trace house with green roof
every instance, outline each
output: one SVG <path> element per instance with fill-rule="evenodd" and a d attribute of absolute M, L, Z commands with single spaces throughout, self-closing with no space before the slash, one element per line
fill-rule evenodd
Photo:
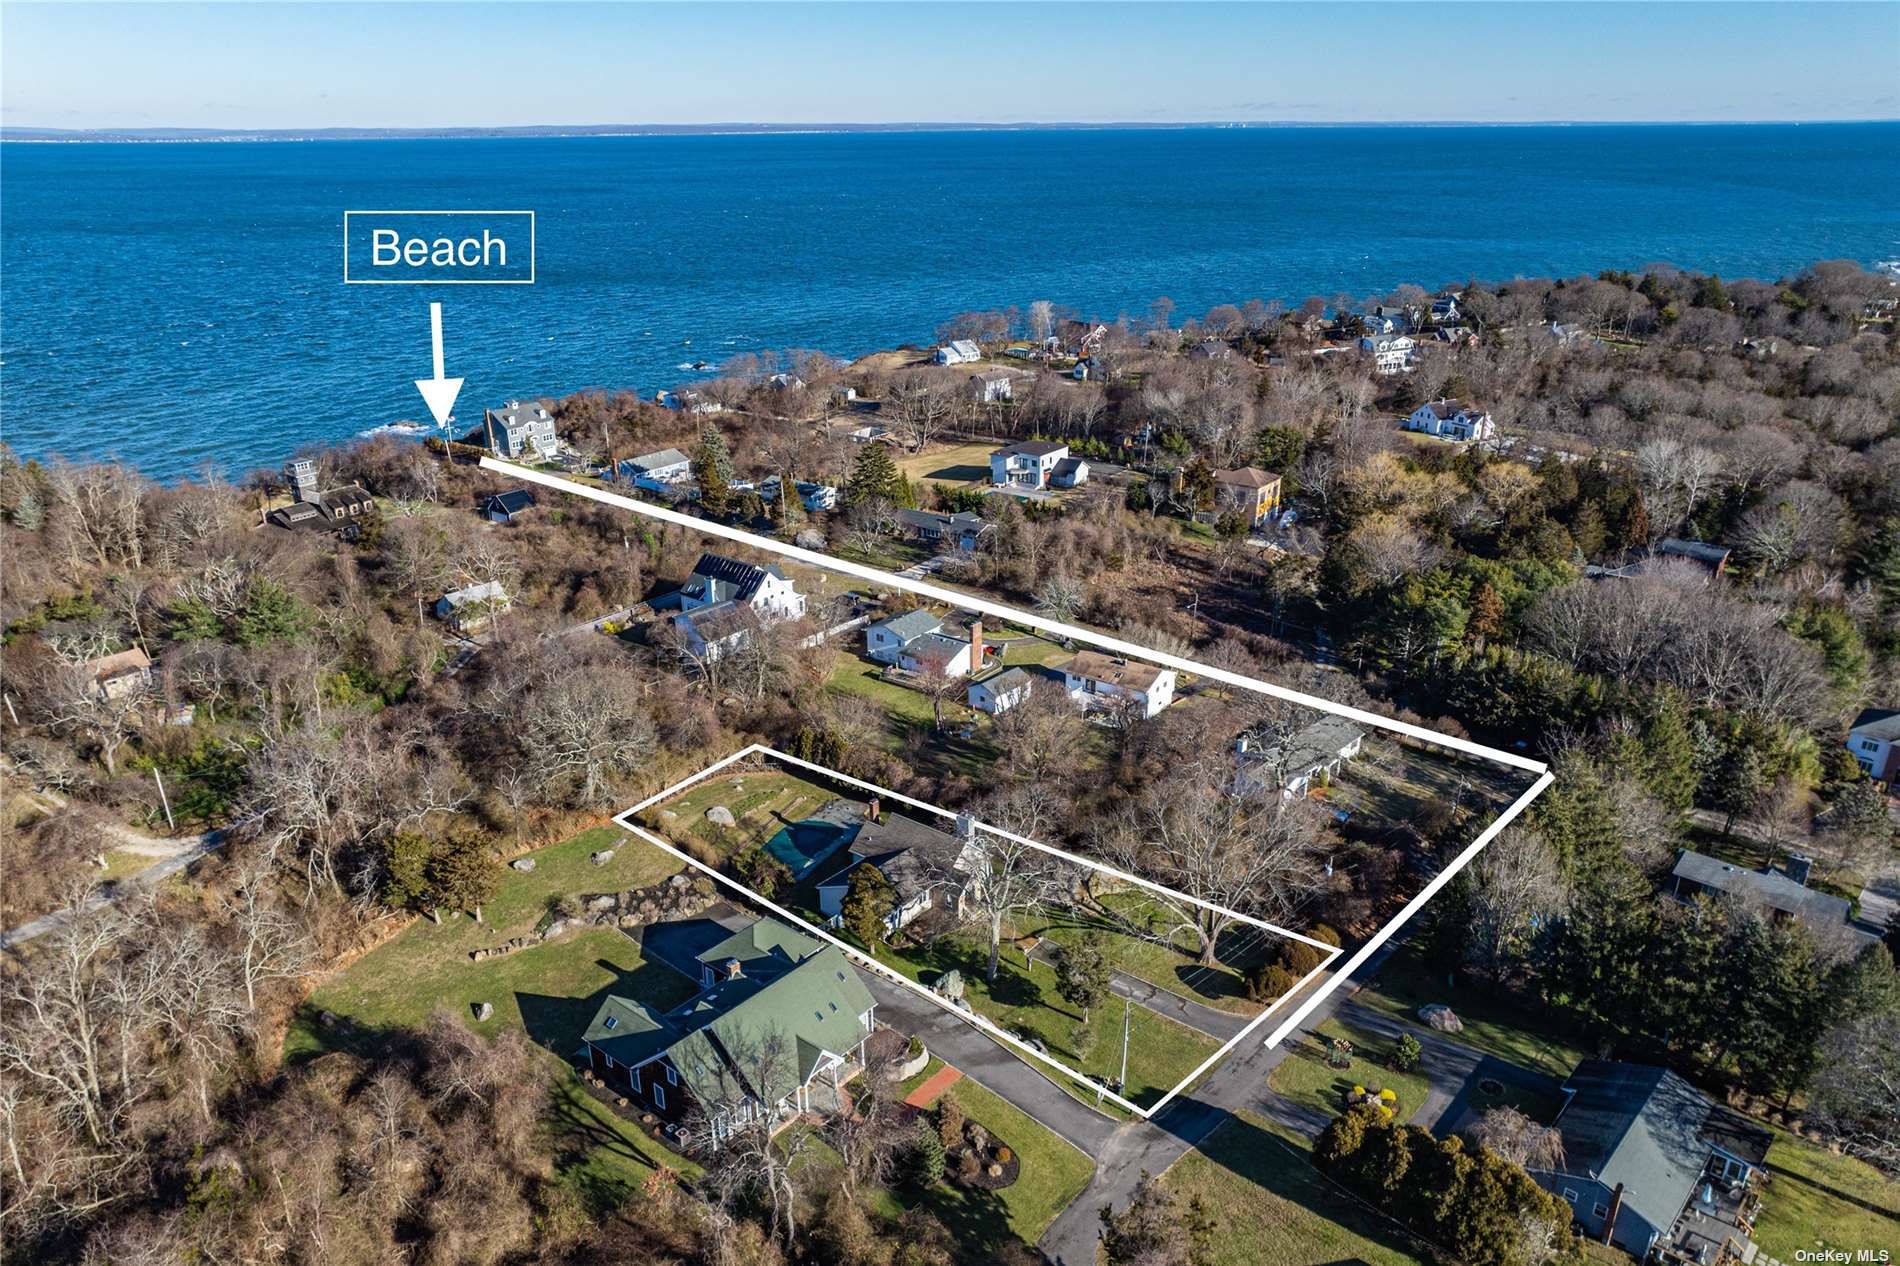
<path fill-rule="evenodd" d="M 684 1141 L 680 1122 L 701 1118 L 717 1144 L 728 1132 L 763 1116 L 776 1125 L 802 1112 L 828 1113 L 840 1108 L 842 1086 L 864 1067 L 864 1043 L 875 1027 L 875 1002 L 869 990 L 840 950 L 773 919 L 760 918 L 697 955 L 701 992 L 666 1013 L 620 995 L 606 998 L 582 1037 L 587 1059 L 598 1077 L 667 1121 Z"/>

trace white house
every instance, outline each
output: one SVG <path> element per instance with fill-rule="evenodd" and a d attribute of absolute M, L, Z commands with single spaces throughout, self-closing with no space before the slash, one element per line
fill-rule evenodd
<path fill-rule="evenodd" d="M 809 511 L 828 511 L 836 508 L 838 492 L 836 487 L 797 479 L 795 485 L 802 505 Z M 757 490 L 762 499 L 768 504 L 776 502 L 780 487 L 780 477 L 774 474 L 761 481 Z"/>
<path fill-rule="evenodd" d="M 1028 700 L 1034 688 L 1034 679 L 1021 667 L 1011 667 L 971 682 L 967 697 L 968 707 L 993 715 L 998 715 Z"/>
<path fill-rule="evenodd" d="M 776 566 L 760 566 L 716 554 L 702 554 L 684 585 L 678 590 L 653 601 L 655 609 L 676 609 L 685 613 L 731 602 L 751 609 L 763 620 L 801 619 L 806 613 L 807 598 L 796 590 L 795 583 Z"/>
<path fill-rule="evenodd" d="M 625 460 L 620 463 L 620 470 L 635 482 L 650 485 L 669 485 L 687 481 L 691 476 L 691 458 L 677 448 L 667 448 Z"/>
<path fill-rule="evenodd" d="M 973 375 L 969 378 L 972 398 L 978 403 L 992 403 L 1011 400 L 1013 387 L 1011 375 L 1005 371 L 997 370 Z"/>
<path fill-rule="evenodd" d="M 1409 369 L 1413 366 L 1416 343 L 1410 336 L 1401 334 L 1363 336 L 1359 343 L 1360 349 L 1372 356 L 1375 372 L 1382 375 L 1398 374 Z"/>
<path fill-rule="evenodd" d="M 959 637 L 943 631 L 942 618 L 922 608 L 868 626 L 866 630 L 866 653 L 869 658 L 911 673 L 939 672 L 948 677 L 968 677 L 981 659 L 982 627 L 980 622 L 973 622 L 967 636 Z"/>
<path fill-rule="evenodd" d="M 666 408 L 695 415 L 707 415 L 727 412 L 729 407 L 695 390 L 679 391 L 661 391 L 657 401 Z"/>
<path fill-rule="evenodd" d="M 1891 787 L 1900 782 L 1900 710 L 1869 708 L 1859 714 L 1849 732 L 1846 747 L 1869 776 Z"/>
<path fill-rule="evenodd" d="M 1059 462 L 1050 474 L 1050 486 L 1061 488 L 1074 488 L 1086 483 L 1090 474 L 1090 467 L 1084 459 L 1076 457 L 1068 457 Z"/>
<path fill-rule="evenodd" d="M 538 460 L 553 460 L 561 452 L 554 421 L 548 411 L 536 402 L 508 401 L 503 409 L 484 409 L 484 425 L 489 448 L 495 455 L 513 460 L 526 453 Z"/>
<path fill-rule="evenodd" d="M 1461 314 L 1459 303 L 1460 295 L 1453 294 L 1441 296 L 1433 300 L 1430 311 L 1433 322 L 1440 323 L 1449 322 L 1458 320 Z"/>
<path fill-rule="evenodd" d="M 1327 715 L 1277 743 L 1263 743 L 1252 733 L 1242 733 L 1235 742 L 1235 793 L 1246 795 L 1271 788 L 1278 790 L 1283 799 L 1298 799 L 1309 795 L 1315 783 L 1335 777 L 1345 762 L 1359 756 L 1367 731 L 1344 717 Z"/>
<path fill-rule="evenodd" d="M 979 347 L 974 341 L 965 339 L 952 341 L 935 349 L 932 359 L 939 365 L 951 366 L 977 362 L 983 358 Z"/>
<path fill-rule="evenodd" d="M 1459 441 L 1494 439 L 1496 429 L 1489 413 L 1455 400 L 1441 399 L 1421 406 L 1402 423 L 1405 429 Z"/>
<path fill-rule="evenodd" d="M 494 617 L 510 609 L 510 600 L 503 586 L 493 580 L 444 594 L 434 606 L 434 614 L 457 632 L 470 633 L 478 631 Z"/>
<path fill-rule="evenodd" d="M 992 485 L 1000 487 L 1041 489 L 1047 487 L 1056 468 L 1069 457 L 1068 445 L 1047 441 L 1035 440 L 1022 442 L 993 451 L 990 457 Z"/>
<path fill-rule="evenodd" d="M 1069 696 L 1086 708 L 1107 707 L 1126 701 L 1132 703 L 1141 716 L 1152 718 L 1173 701 L 1176 676 L 1173 670 L 1117 658 L 1092 650 L 1083 650 L 1059 667 Z"/>

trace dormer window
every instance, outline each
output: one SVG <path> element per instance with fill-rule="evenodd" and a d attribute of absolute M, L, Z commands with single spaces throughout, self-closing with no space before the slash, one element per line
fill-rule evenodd
<path fill-rule="evenodd" d="M 617 1017 L 613 1016 L 609 1016 L 604 1020 L 603 1027 L 609 1031 L 617 1027 Z"/>

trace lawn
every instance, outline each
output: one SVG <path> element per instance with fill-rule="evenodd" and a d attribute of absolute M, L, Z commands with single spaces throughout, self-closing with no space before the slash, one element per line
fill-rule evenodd
<path fill-rule="evenodd" d="M 1419 1006 L 1438 1001 L 1450 1006 L 1465 1026 L 1462 1032 L 1449 1036 L 1467 1046 L 1562 1081 L 1586 1057 L 1581 1038 L 1551 1012 L 1481 984 L 1450 985 L 1446 974 L 1431 967 L 1415 944 L 1405 944 L 1388 959 L 1368 986 L 1355 996 L 1357 1001 L 1415 1023 Z"/>
<path fill-rule="evenodd" d="M 1044 666 L 1068 659 L 1074 653 L 1059 643 L 1039 637 L 1025 635 L 1014 630 L 1005 630 L 1002 635 L 1012 639 L 1004 645 L 1002 661 L 1007 666 Z"/>
<path fill-rule="evenodd" d="M 1393 1118 L 1404 1122 L 1424 1104 L 1431 1083 L 1421 1072 L 1400 1073 L 1387 1066 L 1393 1044 L 1337 1020 L 1327 1020 L 1316 1030 L 1299 1033 L 1287 1058 L 1275 1068 L 1268 1081 L 1270 1089 L 1297 1104 L 1316 1110 L 1329 1120 L 1345 1108 L 1344 1094 L 1354 1087 L 1389 1088 L 1398 1094 Z M 1328 1065 L 1328 1040 L 1342 1036 L 1354 1045 L 1350 1068 L 1340 1069 Z"/>
<path fill-rule="evenodd" d="M 519 1026 L 561 1063 L 555 1079 L 552 1124 L 568 1152 L 564 1167 L 579 1180 L 629 1188 L 655 1165 L 690 1168 L 679 1156 L 643 1135 L 582 1092 L 566 1059 L 606 992 L 629 994 L 667 1007 L 691 994 L 690 984 L 663 966 L 643 962 L 636 943 L 615 929 L 591 927 L 504 957 L 472 962 L 467 952 L 531 933 L 553 901 L 564 895 L 643 887 L 676 871 L 680 864 L 660 850 L 629 840 L 616 828 L 603 826 L 532 854 L 537 868 L 529 874 L 508 869 L 483 925 L 468 918 L 416 921 L 317 989 L 295 1018 L 285 1038 L 285 1058 L 294 1062 L 334 1048 L 373 1053 L 387 1030 L 421 1027 L 438 1007 L 446 1007 L 463 1022 L 491 1034 Z M 476 1027 L 472 1009 L 478 1001 L 493 1004 L 494 1016 Z M 620 840 L 610 863 L 596 868 L 588 858 Z"/>
<path fill-rule="evenodd" d="M 990 479 L 989 459 L 996 446 L 988 443 L 969 443 L 935 451 L 901 457 L 895 463 L 909 480 L 957 484 Z"/>
<path fill-rule="evenodd" d="M 1101 932 L 1111 959 L 1119 969 L 1152 984 L 1210 1006 L 1239 1014 L 1256 1015 L 1265 1005 L 1246 999 L 1243 976 L 1252 966 L 1277 954 L 1282 942 L 1276 935 L 1244 924 L 1229 930 L 1217 940 L 1215 964 L 1203 967 L 1191 947 L 1193 938 L 1183 931 L 1170 946 L 1122 932 L 1115 923 L 1078 912 L 1052 912 L 1045 916 L 1021 920 L 1018 933 L 1045 938 L 1059 946 L 1075 943 L 1092 929 Z M 1151 898 L 1138 890 L 1103 895 L 1102 904 L 1140 925 L 1166 917 Z"/>
<path fill-rule="evenodd" d="M 1900 1182 L 1891 1181 L 1866 1163 L 1832 1153 L 1778 1129 L 1765 1163 L 1770 1179 L 1763 1193 L 1763 1210 L 1753 1233 L 1763 1252 L 1757 1258 L 1771 1256 L 1793 1263 L 1798 1252 L 1823 1250 L 1900 1249 Z"/>
<path fill-rule="evenodd" d="M 1006 1240 L 1004 1228 L 1025 1242 L 1033 1245 L 1056 1217 L 1086 1187 L 1095 1166 L 1084 1153 L 984 1087 L 964 1077 L 946 1092 L 958 1100 L 968 1116 L 1018 1153 L 1021 1165 L 1019 1181 L 998 1192 L 971 1192 L 944 1181 L 922 1194 L 921 1203 L 945 1223 L 974 1260 L 991 1261 Z"/>
<path fill-rule="evenodd" d="M 677 840 L 689 839 L 720 852 L 767 840 L 784 825 L 805 819 L 829 801 L 838 798 L 841 792 L 776 769 L 753 769 L 704 780 L 647 813 L 647 817 L 664 833 Z M 734 828 L 720 828 L 706 819 L 705 813 L 714 806 L 725 806 L 735 817 Z"/>
<path fill-rule="evenodd" d="M 972 738 L 960 738 L 953 729 L 938 731 L 931 702 L 922 692 L 881 679 L 882 666 L 849 654 L 841 658 L 826 686 L 831 693 L 867 698 L 885 714 L 886 748 L 921 767 L 978 779 L 987 774 L 1001 753 L 990 740 L 993 722 L 966 706 L 967 693 L 959 689 L 944 705 L 944 717 L 947 725 L 973 724 Z"/>
<path fill-rule="evenodd" d="M 1360 757 L 1349 763 L 1327 797 L 1330 802 L 1353 811 L 1363 826 L 1390 826 L 1416 821 L 1429 806 L 1458 802 L 1481 813 L 1501 811 L 1529 785 L 1526 775 L 1491 763 L 1427 752 L 1384 736 L 1369 736 Z"/>
<path fill-rule="evenodd" d="M 935 719 L 930 699 L 920 691 L 882 678 L 883 666 L 853 655 L 844 655 L 825 685 L 835 693 L 857 695 L 871 700 L 889 715 L 928 725 L 935 725 Z M 945 700 L 944 714 L 947 721 L 961 720 L 971 714 L 959 696 Z"/>
<path fill-rule="evenodd" d="M 1437 1259 L 1405 1230 L 1369 1209 L 1363 1202 L 1330 1183 L 1312 1165 L 1306 1154 L 1270 1132 L 1259 1118 L 1244 1113 L 1225 1122 L 1166 1172 L 1163 1183 L 1183 1204 L 1197 1194 L 1214 1214 L 1212 1266 L 1250 1266 L 1267 1261 L 1280 1266 L 1329 1266 L 1341 1263 L 1362 1263 L 1366 1266 L 1417 1266 Z"/>
<path fill-rule="evenodd" d="M 1095 1007 L 1086 1026 L 1079 1011 L 1059 998 L 1054 967 L 1041 961 L 1029 962 L 1018 948 L 1005 945 L 996 982 L 987 982 L 987 944 L 978 937 L 952 932 L 925 946 L 899 951 L 888 945 L 879 945 L 876 958 L 920 983 L 934 984 L 940 974 L 955 967 L 966 981 L 966 998 L 978 1014 L 1025 1040 L 1038 1039 L 1054 1058 L 1082 1072 L 1113 1080 L 1121 1071 L 1124 1003 L 1114 997 Z M 1122 1095 L 1141 1106 L 1158 1100 L 1219 1048 L 1215 1040 L 1137 1005 L 1128 1008 L 1128 1079 Z M 1057 1080 L 1081 1098 L 1085 1089 L 1058 1075 Z"/>

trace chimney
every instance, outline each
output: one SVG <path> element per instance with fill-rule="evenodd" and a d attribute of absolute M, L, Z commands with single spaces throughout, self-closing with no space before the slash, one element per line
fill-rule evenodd
<path fill-rule="evenodd" d="M 1796 853 L 1790 855 L 1786 864 L 1786 872 L 1789 878 L 1804 887 L 1808 884 L 1813 863 L 1812 856 Z"/>
<path fill-rule="evenodd" d="M 970 626 L 971 662 L 970 673 L 974 675 L 983 669 L 984 654 L 983 627 L 981 619 L 973 620 Z"/>
<path fill-rule="evenodd" d="M 735 958 L 728 961 L 726 965 L 726 980 L 736 980 L 741 978 L 743 974 L 742 963 Z"/>
<path fill-rule="evenodd" d="M 1606 1245 L 1611 1245 L 1614 1230 L 1624 1197 L 1624 1184 L 1618 1183 L 1612 1194 L 1612 1198 L 1601 1236 L 1601 1242 Z"/>
<path fill-rule="evenodd" d="M 1238 754 L 1246 754 L 1250 749 L 1250 735 L 1244 732 L 1237 737 L 1235 749 Z"/>
<path fill-rule="evenodd" d="M 878 823 L 881 811 L 880 800 L 874 795 L 868 802 L 865 815 L 868 822 Z"/>

